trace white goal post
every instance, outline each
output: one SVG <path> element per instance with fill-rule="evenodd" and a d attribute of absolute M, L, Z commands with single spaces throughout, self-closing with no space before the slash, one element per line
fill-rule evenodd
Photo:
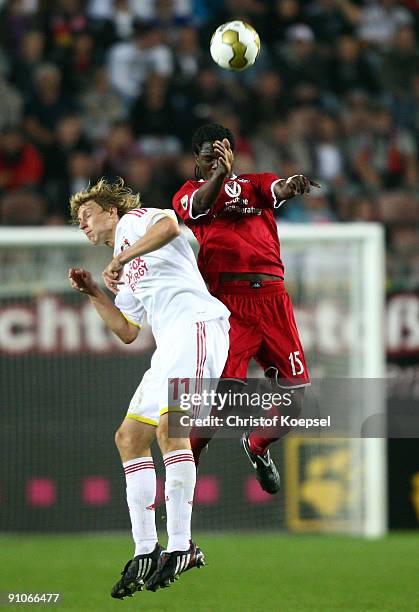
<path fill-rule="evenodd" d="M 324 224 L 296 224 L 278 223 L 282 255 L 284 261 L 286 286 L 294 301 L 297 321 L 312 377 L 385 379 L 384 316 L 385 284 L 384 279 L 384 237 L 382 225 L 370 223 Z M 94 249 L 78 229 L 70 227 L 9 227 L 0 229 L 0 356 L 13 353 L 13 346 L 9 346 L 15 332 L 10 321 L 10 304 L 51 293 L 65 294 L 70 292 L 66 271 L 72 266 L 85 266 L 98 278 L 110 257 L 110 251 L 106 247 Z M 314 524 L 317 531 L 339 531 L 362 534 L 367 537 L 379 537 L 387 532 L 386 439 L 382 438 L 353 439 L 352 450 L 363 459 L 363 473 L 357 486 L 361 489 L 362 512 L 356 516 L 350 506 L 350 491 L 336 512 L 336 526 L 345 514 L 347 520 L 343 529 L 335 528 L 334 517 L 322 515 L 322 509 L 315 498 L 308 517 L 306 502 L 302 511 L 295 503 L 296 510 L 287 523 L 290 529 L 309 531 Z M 373 398 L 371 406 L 367 405 L 365 414 L 385 411 L 385 395 Z M 287 516 L 287 506 L 295 502 L 285 492 L 278 511 L 283 518 Z M 184 230 L 196 250 L 196 244 L 190 231 Z M 25 301 L 19 311 L 24 322 Z M 301 483 L 296 483 L 290 495 L 294 495 Z M 7 306 L 9 318 L 1 317 Z M 24 362 L 19 368 L 29 367 Z M 314 514 L 321 519 L 313 521 Z M 94 344 L 96 336 L 89 339 Z"/>
<path fill-rule="evenodd" d="M 360 276 L 357 297 L 361 331 L 358 359 L 362 362 L 362 371 L 347 372 L 355 377 L 381 379 L 385 378 L 385 327 L 384 316 L 385 294 L 385 261 L 384 230 L 382 225 L 369 223 L 349 223 L 347 224 L 298 225 L 280 225 L 280 233 L 282 249 L 286 260 L 288 246 L 293 243 L 303 242 L 309 252 L 309 244 L 320 243 L 326 246 L 340 241 L 342 245 L 355 245 L 359 252 L 358 269 L 353 272 Z M 360 531 L 365 537 L 373 538 L 383 536 L 387 531 L 387 452 L 386 437 L 355 439 L 354 444 L 358 444 L 365 459 L 365 471 L 363 481 L 363 497 L 365 502 L 364 515 Z M 384 414 L 386 397 L 374 397 L 374 411 Z M 377 392 L 384 390 L 380 384 L 374 387 Z"/>

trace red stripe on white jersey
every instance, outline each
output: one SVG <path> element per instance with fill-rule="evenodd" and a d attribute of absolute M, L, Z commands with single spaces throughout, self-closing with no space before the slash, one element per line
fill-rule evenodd
<path fill-rule="evenodd" d="M 138 217 L 142 217 L 143 215 L 147 213 L 147 209 L 137 209 L 130 211 L 125 214 L 130 214 L 134 215 Z"/>

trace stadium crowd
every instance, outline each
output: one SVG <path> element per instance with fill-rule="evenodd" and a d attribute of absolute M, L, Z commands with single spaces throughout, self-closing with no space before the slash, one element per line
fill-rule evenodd
<path fill-rule="evenodd" d="M 236 167 L 239 171 L 276 171 L 285 176 L 301 172 L 322 182 L 323 190 L 280 209 L 277 217 L 287 222 L 382 221 L 387 231 L 389 282 L 394 289 L 419 286 L 418 212 L 419 78 L 419 14 L 416 0 L 276 0 L 0 0 L 0 225 L 49 225 L 69 223 L 68 197 L 97 178 L 123 176 L 132 188 L 141 192 L 144 203 L 159 207 L 170 207 L 172 195 L 194 171 L 190 140 L 195 127 L 212 120 L 226 125 L 237 134 Z M 209 56 L 209 40 L 214 29 L 223 22 L 238 18 L 251 22 L 262 39 L 262 54 L 253 68 L 240 74 L 219 70 Z"/>

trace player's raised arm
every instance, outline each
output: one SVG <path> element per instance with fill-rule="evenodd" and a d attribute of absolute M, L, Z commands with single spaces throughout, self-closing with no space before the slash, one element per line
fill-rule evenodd
<path fill-rule="evenodd" d="M 69 282 L 73 289 L 88 296 L 91 303 L 107 326 L 112 331 L 126 344 L 129 344 L 135 340 L 138 334 L 139 329 L 133 324 L 128 321 L 94 280 L 89 272 L 82 268 L 71 268 L 68 274 Z"/>
<path fill-rule="evenodd" d="M 234 158 L 232 149 L 227 138 L 222 141 L 206 142 L 202 146 L 198 154 L 195 154 L 195 161 L 201 173 L 206 182 L 195 192 L 192 207 L 194 215 L 198 215 L 210 209 L 216 202 L 224 181 L 232 172 Z"/>

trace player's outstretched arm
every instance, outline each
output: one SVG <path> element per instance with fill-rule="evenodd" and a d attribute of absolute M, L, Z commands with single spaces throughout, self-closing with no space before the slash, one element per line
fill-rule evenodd
<path fill-rule="evenodd" d="M 297 174 L 277 182 L 274 188 L 275 195 L 278 200 L 281 200 L 281 204 L 286 200 L 298 195 L 304 195 L 309 193 L 312 186 L 318 188 L 322 187 L 319 183 L 301 174 Z"/>
<path fill-rule="evenodd" d="M 138 328 L 125 319 L 121 312 L 106 295 L 105 293 L 93 279 L 90 272 L 82 268 L 71 268 L 68 274 L 69 282 L 73 289 L 88 296 L 92 304 L 109 329 L 111 329 L 124 343 L 128 344 L 134 341 L 138 334 Z"/>
<path fill-rule="evenodd" d="M 192 206 L 194 215 L 196 216 L 206 212 L 215 204 L 226 177 L 230 175 L 232 171 L 234 158 L 228 138 L 221 141 L 215 141 L 213 144 L 214 153 L 216 158 L 214 162 L 216 166 L 214 171 L 205 183 L 195 192 Z"/>
<path fill-rule="evenodd" d="M 130 247 L 114 257 L 102 274 L 106 287 L 116 294 L 118 282 L 124 265 L 136 258 L 157 250 L 170 242 L 180 234 L 180 229 L 177 222 L 167 215 L 159 220 L 147 230 L 144 236 L 135 242 Z"/>

